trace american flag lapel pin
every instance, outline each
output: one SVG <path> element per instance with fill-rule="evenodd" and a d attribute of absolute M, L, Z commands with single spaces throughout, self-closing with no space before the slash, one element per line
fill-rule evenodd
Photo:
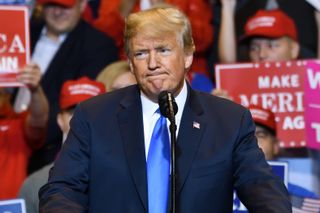
<path fill-rule="evenodd" d="M 193 121 L 193 128 L 200 129 L 200 123 L 199 123 L 195 121 Z"/>

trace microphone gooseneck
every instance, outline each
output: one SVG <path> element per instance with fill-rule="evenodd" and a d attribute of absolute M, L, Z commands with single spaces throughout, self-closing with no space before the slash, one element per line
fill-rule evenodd
<path fill-rule="evenodd" d="M 165 117 L 167 117 L 170 121 L 170 134 L 171 142 L 170 163 L 171 167 L 170 186 L 171 195 L 170 198 L 170 213 L 175 213 L 176 211 L 176 158 L 175 154 L 176 146 L 176 130 L 175 115 L 178 111 L 178 107 L 171 92 L 165 91 L 164 91 L 159 94 L 158 99 L 159 106 L 161 114 Z"/>

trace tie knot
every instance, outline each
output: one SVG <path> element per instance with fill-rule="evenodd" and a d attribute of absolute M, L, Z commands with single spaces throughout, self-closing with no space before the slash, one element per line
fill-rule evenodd
<path fill-rule="evenodd" d="M 155 110 L 155 114 L 160 114 L 161 116 L 160 108 L 157 108 L 156 112 Z"/>

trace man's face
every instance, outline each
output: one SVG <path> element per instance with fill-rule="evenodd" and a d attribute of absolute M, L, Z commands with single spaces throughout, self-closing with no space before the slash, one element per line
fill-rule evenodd
<path fill-rule="evenodd" d="M 275 137 L 270 131 L 265 128 L 261 126 L 257 125 L 256 128 L 255 134 L 258 140 L 258 145 L 262 150 L 264 153 L 266 160 L 274 160 L 275 156 L 278 152 L 278 145 Z"/>
<path fill-rule="evenodd" d="M 265 38 L 253 38 L 250 40 L 249 51 L 249 56 L 252 62 L 267 62 L 284 61 L 296 59 L 298 56 L 299 50 L 299 46 L 297 43 L 290 39 L 286 37 L 282 37 L 280 38 L 275 39 Z"/>
<path fill-rule="evenodd" d="M 139 33 L 130 40 L 130 53 L 129 57 L 130 67 L 133 72 L 142 91 L 152 100 L 156 102 L 161 91 L 167 91 L 172 92 L 175 96 L 179 94 L 183 86 L 186 72 L 191 65 L 193 57 L 192 53 L 188 54 L 185 54 L 181 40 L 177 38 L 176 34 L 168 34 L 156 38 L 148 36 L 142 33 Z"/>
<path fill-rule="evenodd" d="M 64 33 L 69 32 L 74 29 L 80 19 L 82 11 L 83 11 L 85 4 L 84 5 L 84 0 L 78 0 L 76 4 L 72 7 L 64 7 L 60 5 L 54 4 L 48 4 L 44 6 L 43 13 L 46 24 L 48 31 L 57 35 Z"/>

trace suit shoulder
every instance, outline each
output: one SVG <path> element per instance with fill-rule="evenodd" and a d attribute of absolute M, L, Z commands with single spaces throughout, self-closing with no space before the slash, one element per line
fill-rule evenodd
<path fill-rule="evenodd" d="M 218 97 L 214 95 L 208 93 L 200 92 L 196 91 L 196 92 L 198 95 L 200 100 L 206 107 L 218 112 L 229 113 L 243 113 L 248 110 L 243 106 L 230 100 L 224 98 Z"/>

